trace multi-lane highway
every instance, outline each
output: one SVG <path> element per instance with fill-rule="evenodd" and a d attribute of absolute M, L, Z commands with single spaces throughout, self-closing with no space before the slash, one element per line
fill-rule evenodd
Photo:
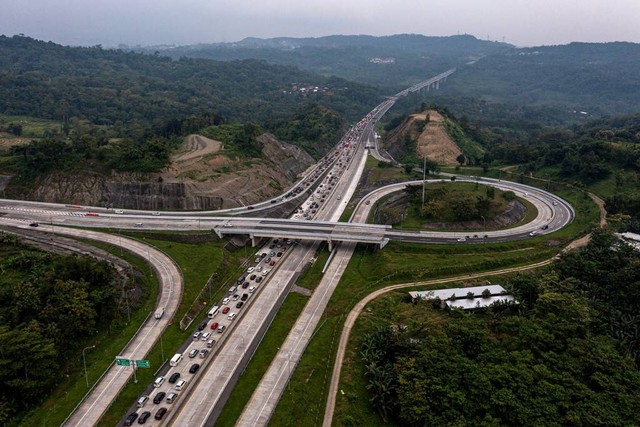
<path fill-rule="evenodd" d="M 0 200 L 0 212 L 4 213 L 5 217 L 46 224 L 120 229 L 187 230 L 212 230 L 221 236 L 240 234 L 255 237 L 280 237 L 316 241 L 374 243 L 382 246 L 390 240 L 429 243 L 455 243 L 468 233 L 455 232 L 399 230 L 382 225 L 301 219 L 206 217 L 183 216 L 176 214 L 156 216 L 106 214 L 82 215 L 61 205 L 44 207 L 34 203 Z M 574 213 L 569 203 L 550 193 L 524 184 L 487 178 L 472 178 L 459 176 L 456 182 L 477 182 L 506 191 L 512 191 L 535 206 L 538 211 L 536 218 L 530 222 L 510 229 L 478 232 L 485 242 L 500 242 L 531 237 L 530 233 L 549 234 L 565 226 L 573 220 Z M 371 203 L 390 194 L 401 191 L 408 185 L 421 185 L 423 180 L 398 183 L 378 189 L 364 198 Z M 334 203 L 339 206 L 346 201 L 346 194 Z M 426 183 L 439 183 L 440 179 L 428 179 Z"/>
<path fill-rule="evenodd" d="M 247 234 L 257 243 L 262 237 L 282 239 L 260 249 L 239 285 L 240 289 L 229 293 L 230 300 L 219 302 L 220 312 L 200 324 L 206 337 L 198 336 L 183 345 L 183 361 L 162 372 L 164 380 L 148 394 L 152 400 L 158 393 L 178 393 L 163 421 L 148 420 L 150 425 L 212 425 L 237 379 L 297 276 L 312 259 L 319 241 L 328 241 L 331 247 L 338 244 L 325 275 L 242 415 L 239 425 L 264 425 L 268 420 L 290 375 L 321 315 L 347 264 L 356 242 L 372 243 L 382 247 L 390 240 L 413 242 L 455 244 L 521 239 L 553 232 L 572 221 L 574 213 L 569 204 L 547 192 L 520 184 L 483 178 L 457 177 L 457 181 L 476 181 L 514 192 L 534 205 L 539 213 L 532 222 L 507 230 L 466 233 L 412 231 L 365 223 L 370 209 L 381 199 L 394 192 L 402 191 L 407 184 L 420 184 L 424 181 L 396 184 L 376 190 L 361 200 L 354 213 L 353 222 L 337 222 L 355 191 L 366 160 L 365 142 L 375 140 L 374 124 L 392 107 L 398 97 L 437 83 L 455 71 L 451 70 L 386 99 L 345 135 L 337 146 L 297 184 L 279 197 L 247 207 L 208 212 L 185 212 L 175 213 L 135 211 L 20 201 L 0 200 L 0 221 L 27 227 L 73 233 L 85 237 L 93 232 L 58 226 L 75 226 L 118 229 L 210 230 L 220 235 Z M 75 412 L 67 425 L 93 425 L 128 379 L 122 368 L 116 380 L 103 380 L 112 383 L 103 392 L 97 387 L 82 404 L 88 408 Z M 262 212 L 294 199 L 300 203 L 290 219 L 260 218 Z M 163 322 L 171 318 L 179 300 L 175 287 L 173 293 L 165 296 L 163 287 L 162 306 L 168 307 Z M 148 350 L 164 327 L 159 321 L 146 337 Z M 149 258 L 158 265 L 172 262 L 161 259 L 145 247 Z M 138 345 L 135 352 L 122 354 L 129 358 L 143 358 L 142 347 Z M 168 380 L 174 373 L 187 382 L 179 386 Z M 113 237 L 116 245 L 129 240 Z M 196 372 L 190 372 L 195 363 L 200 365 Z M 252 217 L 238 217 L 249 213 Z M 228 306 L 229 313 L 221 313 Z M 144 406 L 137 413 L 145 412 Z"/>

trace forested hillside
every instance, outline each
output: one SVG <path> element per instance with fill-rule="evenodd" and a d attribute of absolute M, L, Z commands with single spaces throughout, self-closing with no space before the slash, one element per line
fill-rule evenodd
<path fill-rule="evenodd" d="M 516 49 L 487 56 L 468 66 L 459 68 L 457 73 L 443 89 L 443 96 L 459 94 L 470 96 L 492 103 L 506 103 L 517 107 L 528 106 L 554 105 L 596 116 L 603 114 L 625 114 L 640 111 L 640 61 L 640 44 L 621 43 L 573 43 L 566 45 Z"/>
<path fill-rule="evenodd" d="M 380 303 L 371 318 L 376 322 L 360 340 L 358 374 L 366 386 L 370 409 L 380 416 L 374 420 L 392 420 L 396 425 L 418 426 L 467 425 L 482 426 L 603 425 L 610 426 L 639 425 L 640 417 L 636 409 L 640 396 L 638 321 L 640 254 L 607 233 L 597 233 L 586 249 L 563 256 L 552 268 L 542 273 L 522 275 L 502 284 L 513 292 L 520 305 L 497 304 L 482 312 L 468 313 L 441 310 L 439 301 L 420 301 L 414 306 L 397 296 Z M 370 414 L 349 413 L 342 416 L 342 425 L 359 425 L 356 417 Z M 344 387 L 352 401 L 364 390 Z"/>
<path fill-rule="evenodd" d="M 137 123 L 162 123 L 168 120 L 215 113 L 230 121 L 248 121 L 259 122 L 275 119 L 294 112 L 302 105 L 311 100 L 327 106 L 355 121 L 379 101 L 378 91 L 338 78 L 326 78 L 288 66 L 271 65 L 259 60 L 249 60 L 226 62 L 184 58 L 174 61 L 167 57 L 104 49 L 100 47 L 74 48 L 38 41 L 24 36 L 0 37 L 0 113 L 11 115 L 26 115 L 65 121 L 72 117 L 86 119 L 95 124 L 110 125 L 120 128 Z M 311 87 L 309 91 L 292 91 L 292 85 L 297 87 Z"/>
<path fill-rule="evenodd" d="M 109 263 L 88 257 L 66 256 L 43 252 L 21 243 L 11 235 L 0 233 L 0 271 L 4 272 L 0 278 L 0 419 L 3 423 L 36 405 L 64 379 L 86 341 L 99 330 L 103 331 L 121 318 L 125 307 L 121 298 L 125 285 L 124 280 Z"/>
<path fill-rule="evenodd" d="M 204 58 L 229 61 L 248 58 L 262 59 L 274 64 L 291 65 L 313 72 L 329 76 L 337 76 L 367 84 L 400 88 L 406 87 L 453 67 L 461 65 L 473 59 L 510 48 L 507 44 L 479 40 L 469 35 L 442 37 L 429 37 L 413 33 L 380 37 L 362 35 L 350 36 L 339 35 L 315 38 L 295 38 L 283 37 L 271 39 L 248 38 L 236 43 L 203 44 L 188 46 L 183 46 L 162 50 L 162 54 L 168 55 L 175 59 L 183 57 Z"/>

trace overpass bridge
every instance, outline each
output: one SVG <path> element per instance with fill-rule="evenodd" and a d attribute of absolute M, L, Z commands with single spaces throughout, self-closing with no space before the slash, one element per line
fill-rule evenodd
<path fill-rule="evenodd" d="M 295 240 L 327 241 L 331 252 L 335 242 L 346 242 L 375 244 L 382 248 L 391 240 L 385 235 L 392 227 L 387 225 L 376 225 L 354 226 L 356 224 L 342 223 L 331 223 L 309 222 L 285 220 L 286 221 L 268 221 L 251 226 L 243 225 L 237 227 L 217 226 L 212 229 L 219 238 L 230 235 L 249 235 L 253 247 L 258 246 L 260 238 L 283 238 Z"/>

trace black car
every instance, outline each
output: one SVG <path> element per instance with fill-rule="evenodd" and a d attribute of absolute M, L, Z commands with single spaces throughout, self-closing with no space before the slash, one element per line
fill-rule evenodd
<path fill-rule="evenodd" d="M 244 282 L 242 286 L 243 289 L 245 289 L 249 287 L 249 282 Z"/>
<path fill-rule="evenodd" d="M 168 381 L 170 383 L 175 383 L 180 377 L 180 373 L 176 372 L 177 373 L 172 374 Z"/>
<path fill-rule="evenodd" d="M 33 222 L 29 224 L 31 227 L 37 227 L 40 225 L 36 222 Z"/>
<path fill-rule="evenodd" d="M 205 329 L 207 325 L 208 321 L 206 320 L 205 320 L 201 322 L 198 327 L 198 330 L 201 331 Z"/>
<path fill-rule="evenodd" d="M 262 281 L 262 277 L 260 276 L 256 278 L 256 283 L 260 283 Z"/>
<path fill-rule="evenodd" d="M 246 301 L 249 295 L 246 293 L 244 293 L 241 298 L 241 301 Z"/>
<path fill-rule="evenodd" d="M 138 419 L 138 424 L 144 424 L 151 415 L 151 413 L 150 411 L 146 411 L 141 413 Z"/>
<path fill-rule="evenodd" d="M 160 420 L 163 418 L 167 411 L 167 407 L 163 407 L 159 409 L 154 417 L 156 420 Z"/>
<path fill-rule="evenodd" d="M 132 426 L 132 425 L 138 417 L 138 414 L 135 412 L 130 414 L 125 418 L 124 425 L 125 426 Z"/>
<path fill-rule="evenodd" d="M 164 398 L 165 398 L 166 394 L 165 392 L 158 392 L 154 398 L 153 400 L 154 404 L 158 404 L 161 403 Z"/>
<path fill-rule="evenodd" d="M 252 274 L 250 277 L 250 280 L 254 280 L 256 278 L 256 274 Z"/>
<path fill-rule="evenodd" d="M 240 301 L 236 304 L 236 308 L 238 308 L 238 309 L 242 307 L 244 303 L 245 302 Z"/>
<path fill-rule="evenodd" d="M 189 371 L 191 374 L 195 374 L 198 370 L 201 364 L 195 363 L 190 367 Z"/>

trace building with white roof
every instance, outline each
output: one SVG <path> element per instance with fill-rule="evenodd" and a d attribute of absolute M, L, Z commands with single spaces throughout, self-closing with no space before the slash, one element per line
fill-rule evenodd
<path fill-rule="evenodd" d="M 408 292 L 414 301 L 419 298 L 425 300 L 431 300 L 438 299 L 442 301 L 442 307 L 446 306 L 450 308 L 460 308 L 464 310 L 470 310 L 487 307 L 497 302 L 518 304 L 517 300 L 511 295 L 501 285 L 488 285 L 472 287 L 443 289 L 424 291 L 414 291 Z"/>

